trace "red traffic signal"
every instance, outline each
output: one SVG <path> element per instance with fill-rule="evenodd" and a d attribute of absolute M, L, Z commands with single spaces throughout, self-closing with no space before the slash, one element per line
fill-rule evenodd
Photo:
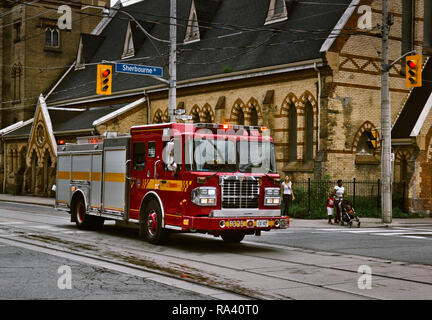
<path fill-rule="evenodd" d="M 110 65 L 97 65 L 97 78 L 96 80 L 97 84 L 96 93 L 99 94 L 107 95 L 111 95 L 112 83 L 112 66 Z"/>
<path fill-rule="evenodd" d="M 420 87 L 422 86 L 422 62 L 421 64 L 422 59 L 421 55 L 413 55 L 411 56 L 407 56 L 406 59 L 406 84 L 407 88 Z"/>

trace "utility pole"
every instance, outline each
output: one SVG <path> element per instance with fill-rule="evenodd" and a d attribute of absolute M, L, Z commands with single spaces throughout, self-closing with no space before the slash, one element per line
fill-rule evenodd
<path fill-rule="evenodd" d="M 176 62 L 176 53 L 177 31 L 177 21 L 176 17 L 177 13 L 176 6 L 176 0 L 170 0 L 170 39 L 169 62 L 169 104 L 168 108 L 169 120 L 171 122 L 176 122 L 175 114 L 176 104 L 176 83 L 177 79 Z"/>
<path fill-rule="evenodd" d="M 391 139 L 390 116 L 390 103 L 389 80 L 388 49 L 389 26 L 388 5 L 387 0 L 382 0 L 382 64 L 381 87 L 381 146 L 382 150 L 381 159 L 381 189 L 382 199 L 381 203 L 382 217 L 382 223 L 392 223 L 392 197 L 391 174 Z"/>

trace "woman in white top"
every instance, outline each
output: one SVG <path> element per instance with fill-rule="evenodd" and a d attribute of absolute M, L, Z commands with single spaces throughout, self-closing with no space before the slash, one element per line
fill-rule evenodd
<path fill-rule="evenodd" d="M 343 199 L 344 189 L 344 188 L 342 185 L 342 180 L 338 180 L 337 183 L 338 184 L 334 187 L 335 197 L 335 205 L 336 209 L 335 222 L 336 223 L 340 222 L 341 216 L 341 211 L 340 204 Z"/>
<path fill-rule="evenodd" d="M 289 176 L 285 176 L 284 182 L 282 184 L 282 190 L 283 198 L 284 208 L 282 216 L 288 216 L 289 212 L 289 208 L 291 204 L 291 200 L 295 200 L 294 192 L 293 191 L 291 178 Z"/>

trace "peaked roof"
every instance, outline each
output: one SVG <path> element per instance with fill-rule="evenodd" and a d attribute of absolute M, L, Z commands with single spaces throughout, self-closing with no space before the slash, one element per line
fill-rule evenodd
<path fill-rule="evenodd" d="M 201 36 L 199 41 L 184 44 L 182 42 L 185 37 L 192 0 L 183 0 L 182 5 L 177 6 L 177 37 L 178 41 L 177 70 L 177 81 L 187 80 L 224 74 L 227 70 L 231 72 L 245 71 L 267 67 L 275 67 L 293 63 L 323 58 L 320 48 L 351 3 L 351 0 L 331 0 L 336 5 L 330 5 L 328 0 L 316 0 L 312 2 L 296 2 L 290 10 L 289 19 L 265 26 L 270 0 L 195 0 L 200 27 L 207 30 Z M 125 11 L 132 15 L 136 20 L 146 22 L 147 28 L 151 25 L 151 35 L 160 39 L 169 40 L 169 1 L 146 0 L 123 8 L 113 17 L 100 34 L 103 38 L 91 60 L 85 63 L 99 63 L 104 60 L 109 61 L 121 61 L 129 17 L 120 11 Z M 94 97 L 96 90 L 96 65 L 87 65 L 85 69 L 70 72 L 48 98 L 48 104 L 76 98 Z M 165 78 L 168 74 L 168 43 L 143 38 L 143 43 L 139 48 L 135 47 L 135 57 L 126 60 L 130 63 L 163 67 Z M 113 94 L 122 91 L 158 85 L 162 83 L 147 76 L 138 76 L 119 73 L 113 73 Z M 156 52 L 155 45 L 160 53 Z"/>
<path fill-rule="evenodd" d="M 60 134 L 75 131 L 89 131 L 94 129 L 93 122 L 114 112 L 124 107 L 126 104 L 115 105 L 102 107 L 97 107 L 81 110 L 54 108 L 47 109 L 52 125 L 52 132 L 55 134 Z M 10 138 L 15 138 L 30 134 L 33 124 L 32 122 L 20 127 L 16 130 L 6 133 L 3 137 Z"/>
<path fill-rule="evenodd" d="M 91 59 L 104 39 L 104 37 L 90 34 L 86 34 L 82 33 L 81 36 L 82 43 L 83 47 L 83 52 L 82 52 L 85 64 L 86 63 L 87 63 L 92 60 Z"/>
<path fill-rule="evenodd" d="M 423 111 L 427 106 L 427 102 L 432 93 L 430 86 L 425 83 L 422 87 L 417 87 L 413 89 L 400 114 L 392 129 L 392 139 L 397 139 L 410 138 L 411 134 L 419 119 L 421 120 L 421 115 Z M 422 76 L 423 80 L 432 81 L 432 59 L 429 59 L 423 69 Z M 427 117 L 427 114 L 423 115 Z"/>

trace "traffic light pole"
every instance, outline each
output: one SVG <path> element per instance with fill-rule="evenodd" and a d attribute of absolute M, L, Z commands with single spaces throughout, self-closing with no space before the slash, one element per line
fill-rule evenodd
<path fill-rule="evenodd" d="M 382 0 L 382 64 L 381 87 L 381 147 L 382 151 L 381 158 L 381 191 L 382 197 L 381 202 L 382 222 L 387 223 L 392 223 L 392 200 L 391 171 L 391 144 L 390 103 L 389 80 L 388 49 L 389 28 L 388 19 L 388 4 L 387 0 Z"/>

